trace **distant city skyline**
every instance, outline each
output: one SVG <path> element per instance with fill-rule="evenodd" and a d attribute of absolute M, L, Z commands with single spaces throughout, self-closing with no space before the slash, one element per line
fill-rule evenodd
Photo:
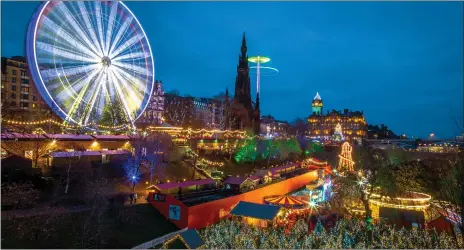
<path fill-rule="evenodd" d="M 271 57 L 270 66 L 278 68 L 281 74 L 262 78 L 260 97 L 262 115 L 270 114 L 277 119 L 291 121 L 298 117 L 305 119 L 311 114 L 311 102 L 318 91 L 324 102 L 324 111 L 349 109 L 363 111 L 367 122 L 371 124 L 385 124 L 395 133 L 418 137 L 426 137 L 433 132 L 437 138 L 448 138 L 461 134 L 455 120 L 463 128 L 463 2 L 243 2 L 125 2 L 138 19 L 145 30 L 154 53 L 156 78 L 163 81 L 165 91 L 177 90 L 181 93 L 201 97 L 215 96 L 226 89 L 233 95 L 237 64 L 243 31 L 247 35 L 248 57 L 259 53 Z M 25 56 L 24 43 L 29 20 L 41 2 L 2 2 L 2 56 Z M 255 80 L 252 76 L 252 93 L 255 94 Z"/>

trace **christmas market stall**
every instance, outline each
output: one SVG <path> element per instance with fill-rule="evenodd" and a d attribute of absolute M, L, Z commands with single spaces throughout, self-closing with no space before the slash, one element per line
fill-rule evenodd
<path fill-rule="evenodd" d="M 234 190 L 238 192 L 245 192 L 249 190 L 253 190 L 256 185 L 256 182 L 249 178 L 231 176 L 224 180 L 223 184 L 225 185 L 226 189 L 230 189 Z"/>
<path fill-rule="evenodd" d="M 261 204 L 241 201 L 231 210 L 230 214 L 234 217 L 240 217 L 248 224 L 264 228 L 275 222 L 281 210 L 280 206 L 276 206 L 265 204 Z"/>

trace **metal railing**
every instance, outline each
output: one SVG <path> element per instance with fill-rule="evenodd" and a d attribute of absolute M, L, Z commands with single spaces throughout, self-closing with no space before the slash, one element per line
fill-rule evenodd
<path fill-rule="evenodd" d="M 185 228 L 174 232 L 169 233 L 165 235 L 152 240 L 146 242 L 142 244 L 136 246 L 131 249 L 150 249 L 165 242 L 173 237 L 178 234 L 188 230 L 188 228 Z"/>

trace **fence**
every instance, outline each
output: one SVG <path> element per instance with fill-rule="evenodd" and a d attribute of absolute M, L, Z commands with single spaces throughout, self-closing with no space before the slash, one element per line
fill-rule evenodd
<path fill-rule="evenodd" d="M 163 236 L 157 238 L 139 245 L 132 248 L 133 249 L 149 249 L 153 248 L 153 247 L 163 243 L 169 239 L 173 237 L 177 234 L 187 231 L 188 228 L 185 228 L 178 231 L 172 232 Z"/>

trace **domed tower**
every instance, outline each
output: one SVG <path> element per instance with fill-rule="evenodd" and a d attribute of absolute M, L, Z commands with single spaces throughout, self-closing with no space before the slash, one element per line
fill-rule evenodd
<path fill-rule="evenodd" d="M 313 115 L 322 115 L 323 109 L 323 102 L 318 92 L 317 92 L 315 97 L 314 98 L 312 102 L 312 111 Z"/>

